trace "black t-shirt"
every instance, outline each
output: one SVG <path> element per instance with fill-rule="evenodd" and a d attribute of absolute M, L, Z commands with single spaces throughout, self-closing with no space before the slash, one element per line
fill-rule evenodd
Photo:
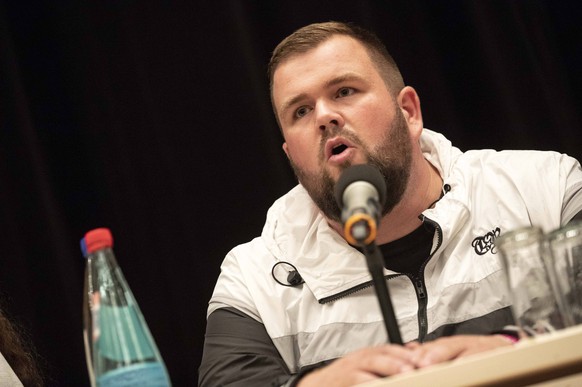
<path fill-rule="evenodd" d="M 435 230 L 434 226 L 429 223 L 423 223 L 421 226 L 409 234 L 395 241 L 378 246 L 384 257 L 384 266 L 388 269 L 400 273 L 406 274 L 412 277 L 418 277 L 422 266 L 428 258 L 430 254 Z"/>

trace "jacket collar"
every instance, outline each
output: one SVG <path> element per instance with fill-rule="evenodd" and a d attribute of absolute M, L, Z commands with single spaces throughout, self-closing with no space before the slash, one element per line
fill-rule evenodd
<path fill-rule="evenodd" d="M 285 195 L 276 201 L 268 211 L 267 218 L 262 234 L 265 244 L 276 260 L 292 263 L 297 269 L 308 287 L 319 301 L 371 280 L 364 256 L 349 244 L 331 228 L 302 185 L 298 185 Z M 455 160 L 462 153 L 442 135 L 425 129 L 421 137 L 421 147 L 426 159 L 435 166 L 446 182 Z M 444 210 L 442 205 L 438 204 L 435 208 L 425 211 L 426 215 L 434 221 L 451 217 L 451 208 Z M 457 204 L 454 211 L 466 212 L 466 206 Z M 453 230 L 443 229 L 443 235 L 450 234 Z M 385 269 L 385 275 L 395 274 Z M 454 203 L 459 200 L 452 198 Z"/>

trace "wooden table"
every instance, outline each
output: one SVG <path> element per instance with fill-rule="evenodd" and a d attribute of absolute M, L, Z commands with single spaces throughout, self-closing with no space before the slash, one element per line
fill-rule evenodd
<path fill-rule="evenodd" d="M 505 347 L 406 373 L 358 385 L 361 387 L 436 386 L 533 386 L 582 386 L 582 326 L 576 326 L 553 333 L 523 340 L 511 347 Z"/>

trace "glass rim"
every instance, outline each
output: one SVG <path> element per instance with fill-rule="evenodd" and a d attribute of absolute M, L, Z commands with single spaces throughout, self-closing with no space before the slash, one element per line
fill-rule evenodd
<path fill-rule="evenodd" d="M 547 238 L 551 244 L 566 243 L 577 239 L 582 238 L 582 221 L 572 221 L 564 226 L 551 232 L 547 237 Z"/>
<path fill-rule="evenodd" d="M 506 245 L 512 244 L 517 245 L 523 245 L 530 244 L 533 242 L 541 242 L 543 237 L 543 232 L 540 226 L 526 226 L 513 229 L 501 235 L 495 240 L 495 244 L 500 248 Z M 536 238 L 532 241 L 532 237 Z"/>

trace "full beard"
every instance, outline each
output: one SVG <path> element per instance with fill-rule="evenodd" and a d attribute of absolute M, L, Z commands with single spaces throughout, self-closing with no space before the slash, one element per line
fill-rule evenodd
<path fill-rule="evenodd" d="M 329 137 L 339 135 L 350 140 L 362 151 L 368 164 L 372 165 L 379 169 L 385 180 L 387 189 L 386 194 L 386 200 L 382 209 L 382 216 L 388 214 L 401 200 L 406 189 L 410 175 L 411 155 L 411 144 L 407 124 L 401 111 L 397 108 L 395 118 L 377 146 L 371 149 L 364 144 L 355 133 L 342 130 L 328 130 L 320 142 L 320 155 L 322 155 L 325 143 Z M 327 170 L 323 169 L 317 173 L 309 173 L 301 169 L 290 158 L 290 163 L 298 180 L 304 187 L 314 202 L 327 218 L 341 224 L 341 211 L 334 197 L 334 187 L 336 182 Z M 349 161 L 341 165 L 342 171 L 350 166 Z"/>

